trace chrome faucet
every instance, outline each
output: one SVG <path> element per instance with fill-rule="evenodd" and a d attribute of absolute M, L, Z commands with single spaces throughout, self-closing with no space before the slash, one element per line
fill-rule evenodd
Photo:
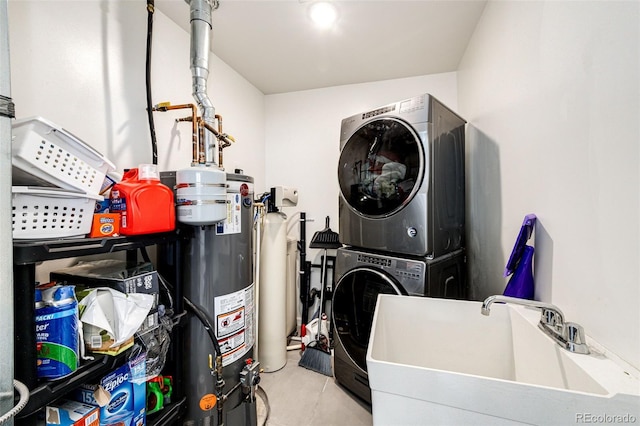
<path fill-rule="evenodd" d="M 589 354 L 590 352 L 586 344 L 583 327 L 578 324 L 570 322 L 565 322 L 563 314 L 559 308 L 552 304 L 531 300 L 498 295 L 495 295 L 487 297 L 482 304 L 481 313 L 487 316 L 490 314 L 490 307 L 495 302 L 510 303 L 540 309 L 542 313 L 538 327 L 560 345 L 571 352 L 582 354 Z"/>

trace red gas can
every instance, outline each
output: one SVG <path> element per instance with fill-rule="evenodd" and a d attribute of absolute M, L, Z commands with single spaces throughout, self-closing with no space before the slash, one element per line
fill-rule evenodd
<path fill-rule="evenodd" d="M 120 231 L 121 235 L 132 235 L 154 233 L 172 231 L 175 227 L 175 212 L 173 191 L 168 187 L 160 182 L 158 177 L 146 176 L 140 180 L 138 168 L 133 168 L 125 172 L 121 182 L 117 183 L 112 187 L 110 197 L 110 212 L 119 212 L 121 216 Z"/>

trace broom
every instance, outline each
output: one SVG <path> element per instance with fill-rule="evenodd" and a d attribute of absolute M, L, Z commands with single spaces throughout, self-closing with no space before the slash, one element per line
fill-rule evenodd
<path fill-rule="evenodd" d="M 321 284 L 319 314 L 318 316 L 316 337 L 315 341 L 307 345 L 298 365 L 328 376 L 333 376 L 331 365 L 331 354 L 328 340 L 324 344 L 321 340 L 321 326 L 324 313 L 324 294 L 327 281 L 326 277 L 327 273 L 327 250 L 341 247 L 343 245 L 339 241 L 339 235 L 331 230 L 329 226 L 330 219 L 327 215 L 325 229 L 314 234 L 309 246 L 311 248 L 320 248 L 324 250 L 323 260 L 321 270 Z"/>
<path fill-rule="evenodd" d="M 306 326 L 308 318 L 309 268 L 306 259 L 306 212 L 300 212 L 300 239 L 298 242 L 298 249 L 300 254 L 299 267 L 300 297 L 302 303 L 301 320 L 300 337 L 303 338 L 306 336 Z M 304 341 L 301 342 L 301 350 L 304 351 L 305 347 Z"/>

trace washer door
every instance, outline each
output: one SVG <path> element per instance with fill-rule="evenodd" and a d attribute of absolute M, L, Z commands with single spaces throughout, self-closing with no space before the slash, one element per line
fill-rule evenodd
<path fill-rule="evenodd" d="M 406 295 L 405 291 L 389 276 L 374 269 L 362 268 L 356 268 L 345 274 L 336 285 L 333 298 L 332 311 L 334 329 L 337 333 L 338 338 L 349 356 L 357 366 L 366 372 L 366 353 L 369 340 L 374 312 L 378 294 L 389 294 Z"/>
<path fill-rule="evenodd" d="M 408 203 L 418 189 L 424 172 L 424 156 L 420 138 L 410 126 L 403 121 L 395 118 L 380 118 L 368 122 L 359 128 L 346 142 L 341 152 L 339 165 L 338 176 L 341 193 L 346 202 L 357 212 L 365 216 L 374 217 L 383 217 L 391 215 Z"/>

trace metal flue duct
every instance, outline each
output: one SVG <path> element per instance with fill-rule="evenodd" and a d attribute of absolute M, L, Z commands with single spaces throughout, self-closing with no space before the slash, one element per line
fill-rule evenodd
<path fill-rule="evenodd" d="M 203 122 L 210 127 L 214 128 L 215 116 L 215 109 L 207 93 L 208 65 L 210 46 L 209 33 L 212 27 L 211 19 L 212 11 L 217 8 L 219 4 L 217 0 L 184 0 L 190 5 L 190 22 L 191 28 L 190 51 L 191 62 L 190 67 L 192 73 L 193 95 L 200 109 Z M 206 130 L 201 134 L 204 138 L 205 158 L 206 164 L 217 165 L 216 159 L 217 149 L 217 140 L 211 132 Z"/>

